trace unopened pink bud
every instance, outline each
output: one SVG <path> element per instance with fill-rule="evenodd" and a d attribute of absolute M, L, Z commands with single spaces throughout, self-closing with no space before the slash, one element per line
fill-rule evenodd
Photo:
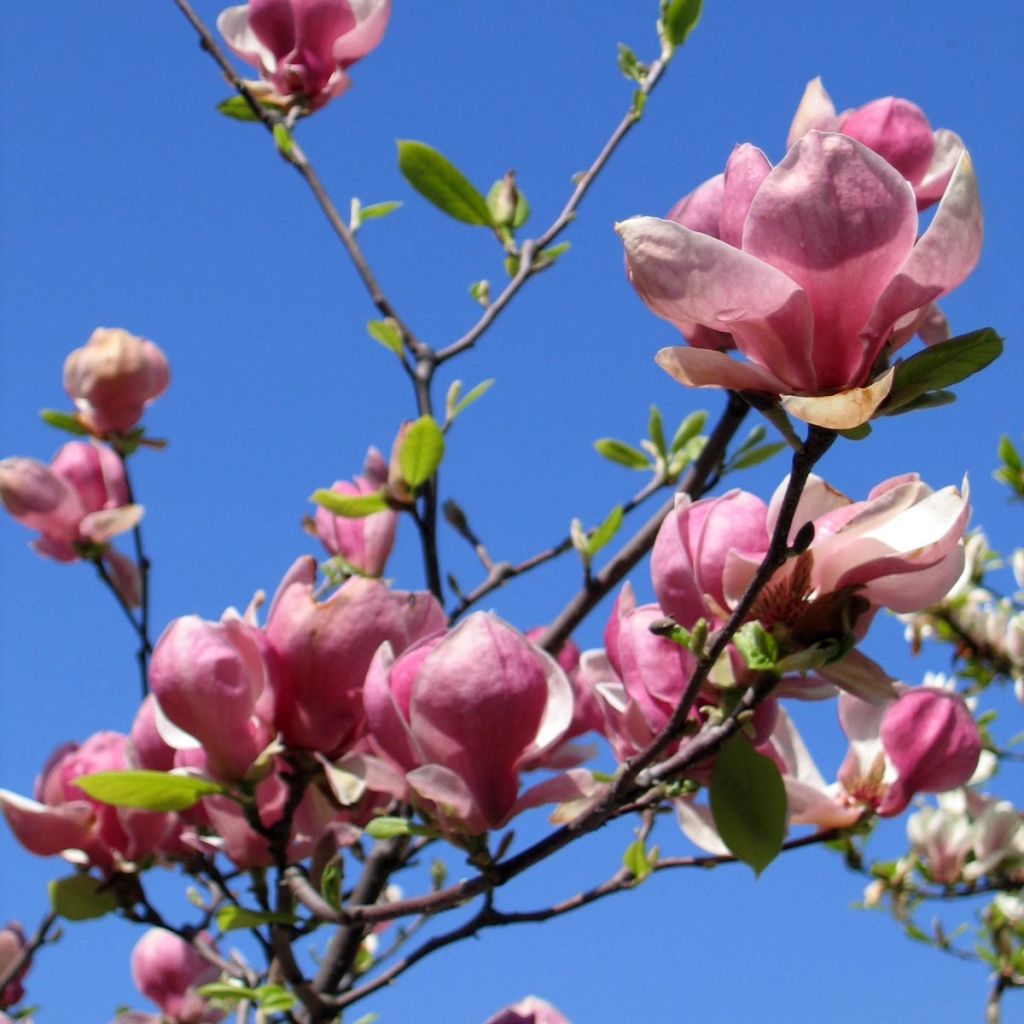
<path fill-rule="evenodd" d="M 955 693 L 932 687 L 922 687 L 906 692 L 887 708 L 881 719 L 880 733 L 883 750 L 900 776 L 889 789 L 878 811 L 884 815 L 899 813 L 917 792 L 943 792 L 966 784 L 976 769 L 982 748 L 981 736 L 971 713 L 963 699 Z"/>
<path fill-rule="evenodd" d="M 529 996 L 515 1004 L 500 1011 L 488 1020 L 485 1024 L 570 1024 L 567 1018 L 562 1015 L 558 1010 L 546 1001 L 535 996 Z"/>
<path fill-rule="evenodd" d="M 0 931 L 0 975 L 4 975 L 21 955 L 25 945 L 25 938 L 21 928 L 17 923 L 10 923 Z M 20 981 L 28 971 L 29 963 L 25 964 L 0 992 L 0 1008 L 13 1007 L 24 997 L 24 988 Z"/>
<path fill-rule="evenodd" d="M 217 979 L 220 971 L 201 957 L 191 945 L 173 933 L 164 929 L 156 928 L 148 931 L 136 945 L 131 955 L 131 969 L 133 981 L 141 993 L 156 1003 L 164 1015 L 176 1024 L 204 1024 L 220 1020 L 224 1014 L 208 1005 L 196 992 L 197 987 Z"/>
<path fill-rule="evenodd" d="M 121 329 L 97 328 L 83 348 L 77 349 L 68 356 L 64 366 L 64 388 L 76 404 L 82 420 L 99 434 L 125 433 L 132 429 L 142 416 L 144 408 L 167 388 L 169 381 L 169 367 L 166 357 L 154 343 L 135 336 Z"/>

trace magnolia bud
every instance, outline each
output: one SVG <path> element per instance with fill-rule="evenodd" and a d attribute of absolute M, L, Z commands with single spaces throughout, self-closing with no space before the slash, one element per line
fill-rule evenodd
<path fill-rule="evenodd" d="M 133 428 L 141 417 L 145 406 L 164 392 L 169 382 L 169 367 L 166 357 L 156 345 L 120 329 L 97 328 L 84 347 L 74 351 L 68 356 L 64 366 L 64 387 L 77 406 L 81 420 L 99 434 L 125 433 Z"/>

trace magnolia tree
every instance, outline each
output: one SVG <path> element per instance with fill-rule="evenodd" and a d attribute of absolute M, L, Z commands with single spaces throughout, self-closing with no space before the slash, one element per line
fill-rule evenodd
<path fill-rule="evenodd" d="M 458 945 L 492 930 L 570 915 L 642 884 L 684 897 L 694 869 L 737 863 L 759 876 L 800 847 L 829 847 L 836 867 L 863 874 L 864 905 L 889 907 L 898 926 L 940 953 L 978 961 L 989 975 L 988 1020 L 998 1021 L 1005 991 L 1024 983 L 1024 824 L 997 771 L 1015 755 L 987 700 L 995 684 L 1012 682 L 1024 701 L 1024 617 L 1020 594 L 1000 596 L 985 576 L 997 566 L 982 533 L 966 534 L 971 508 L 963 466 L 928 481 L 915 474 L 912 453 L 894 467 L 885 446 L 997 358 L 1003 343 L 993 328 L 951 329 L 940 302 L 976 269 L 983 224 L 968 127 L 935 130 L 913 101 L 886 96 L 840 111 L 817 77 L 796 100 L 782 158 L 740 141 L 718 172 L 663 210 L 636 217 L 627 197 L 616 227 L 624 252 L 604 268 L 609 283 L 625 274 L 646 310 L 679 330 L 676 344 L 644 351 L 680 385 L 672 424 L 654 407 L 640 446 L 606 436 L 594 445 L 604 459 L 645 476 L 636 494 L 514 560 L 473 526 L 475 472 L 448 467 L 492 380 L 465 389 L 453 373 L 539 276 L 557 277 L 577 213 L 627 136 L 643 128 L 648 100 L 699 22 L 700 0 L 665 0 L 650 12 L 651 36 L 619 51 L 626 111 L 543 227 L 512 170 L 484 190 L 427 142 L 399 142 L 399 172 L 428 205 L 496 241 L 500 274 L 470 285 L 476 320 L 450 341 L 431 341 L 385 285 L 387 254 L 363 249 L 376 220 L 399 217 L 396 202 L 338 204 L 302 144 L 307 118 L 332 119 L 360 61 L 387 42 L 390 0 L 253 0 L 206 23 L 186 0 L 174 0 L 209 60 L 188 72 L 224 76 L 235 90 L 219 111 L 260 131 L 313 197 L 376 313 L 367 326 L 408 388 L 381 386 L 392 428 L 342 480 L 315 490 L 305 528 L 322 545 L 316 558 L 299 546 L 271 595 L 225 594 L 223 615 L 154 617 L 150 592 L 175 559 L 148 545 L 136 465 L 160 459 L 166 441 L 148 426 L 172 380 L 173 350 L 118 327 L 98 327 L 63 363 L 66 404 L 42 415 L 71 436 L 50 461 L 23 455 L 0 461 L 0 500 L 43 559 L 90 568 L 132 627 L 140 701 L 134 719 L 39 753 L 34 791 L 0 790 L 0 808 L 26 854 L 59 859 L 43 919 L 0 931 L 0 1020 L 24 1018 L 48 993 L 32 990 L 32 966 L 72 923 L 110 915 L 139 930 L 130 965 L 142 1008 L 116 1010 L 116 1021 L 370 1021 L 376 995 L 425 960 L 460 956 Z M 888 615 L 902 616 L 912 646 L 938 641 L 952 657 L 950 674 L 898 679 L 864 644 Z M 503 586 L 530 588 L 536 571 L 556 562 L 575 564 L 553 613 L 509 621 L 487 608 Z M 531 896 L 530 877 L 618 824 L 619 864 L 560 872 L 561 894 Z M 495 1002 L 489 1024 L 565 1022 L 556 1007 L 525 991 L 513 1006 Z M 827 708 L 845 736 L 841 759 L 795 725 L 809 701 Z M 865 460 L 878 471 L 869 488 L 848 496 L 828 482 L 830 461 Z M 868 841 L 880 820 L 905 819 L 903 854 L 880 861 Z M 962 931 L 920 917 L 926 903 L 968 906 Z M 742 472 L 775 456 L 776 484 L 760 494 L 744 489 Z M 1017 497 L 1024 493 L 1021 458 L 1006 438 L 999 473 Z M 396 536 L 416 545 L 421 569 L 388 570 Z M 287 274 L 289 302 L 312 303 L 300 275 Z M 476 567 L 453 572 L 453 542 L 474 555 Z M 572 635 L 589 628 L 601 644 L 581 650 Z M 1024 552 L 1011 557 L 1017 588 L 1024 588 Z M 510 435 L 505 460 L 527 459 Z M 570 386 L 587 388 L 585 365 Z"/>

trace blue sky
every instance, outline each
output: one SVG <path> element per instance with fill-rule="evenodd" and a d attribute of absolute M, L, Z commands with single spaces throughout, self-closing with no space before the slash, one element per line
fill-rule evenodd
<path fill-rule="evenodd" d="M 49 3 L 6 5 L 0 17 L 5 84 L 0 182 L 0 452 L 49 458 L 63 439 L 38 420 L 39 407 L 63 405 L 60 365 L 97 325 L 122 326 L 153 339 L 169 354 L 175 379 L 148 421 L 169 449 L 139 456 L 136 474 L 155 571 L 153 616 L 158 628 L 189 611 L 211 618 L 277 582 L 296 555 L 313 549 L 299 527 L 310 491 L 357 472 L 368 443 L 387 449 L 399 421 L 413 413 L 407 382 L 364 327 L 376 314 L 310 197 L 258 127 L 223 120 L 213 109 L 229 90 L 172 3 Z M 990 478 L 998 434 L 1020 435 L 1023 210 L 1018 169 L 1024 164 L 1019 71 L 1024 27 L 1017 5 L 996 0 L 969 10 L 950 0 L 772 5 L 710 0 L 703 21 L 565 236 L 573 247 L 556 268 L 536 279 L 477 347 L 439 380 L 498 381 L 452 432 L 443 480 L 495 557 L 519 560 L 562 537 L 573 515 L 594 523 L 642 482 L 592 453 L 595 437 L 642 437 L 651 401 L 674 423 L 694 408 L 721 409 L 717 394 L 684 392 L 653 365 L 653 354 L 676 334 L 644 309 L 626 282 L 613 222 L 638 213 L 658 214 L 721 167 L 736 142 L 755 141 L 777 160 L 806 80 L 820 73 L 840 110 L 885 95 L 907 96 L 965 139 L 975 159 L 986 211 L 986 248 L 974 276 L 943 304 L 956 333 L 991 324 L 1009 339 L 1000 364 L 961 387 L 957 405 L 882 425 L 867 443 L 836 447 L 821 473 L 856 498 L 884 477 L 915 469 L 937 488 L 971 473 L 976 515 L 998 548 L 1019 543 L 1021 516 Z M 984 973 L 908 943 L 884 916 L 849 911 L 862 886 L 822 850 L 786 857 L 755 884 L 744 869 L 656 878 L 640 890 L 544 928 L 508 929 L 432 959 L 367 1007 L 389 1022 L 472 1024 L 531 991 L 550 999 L 578 1024 L 608 1024 L 635 1019 L 808 1021 L 977 1019 L 987 990 Z M 397 4 L 383 46 L 353 71 L 353 91 L 301 127 L 299 138 L 339 206 L 401 199 L 401 212 L 366 227 L 361 238 L 390 298 L 422 337 L 439 347 L 463 333 L 479 312 L 466 290 L 478 278 L 502 282 L 501 257 L 488 234 L 447 220 L 413 194 L 396 169 L 394 139 L 421 139 L 443 151 L 483 189 L 513 166 L 541 231 L 555 215 L 628 104 L 631 89 L 614 67 L 617 41 L 653 57 L 656 2 Z M 138 686 L 131 640 L 112 602 L 83 567 L 44 563 L 28 550 L 25 530 L 0 522 L 0 785 L 25 792 L 51 748 L 103 728 L 128 729 Z M 30 999 L 45 1006 L 40 1021 L 108 1021 L 119 1002 L 141 1006 L 126 969 L 133 930 L 104 922 L 70 927 L 60 948 L 45 952 L 30 978 Z M 613 873 L 629 837 L 621 830 L 593 837 L 511 893 L 508 906 L 531 906 L 572 893 Z M 569 559 L 495 594 L 489 606 L 524 628 L 553 616 L 579 583 Z M 45 910 L 45 884 L 63 865 L 33 860 L 1 834 L 0 916 L 32 924 Z M 942 653 L 910 663 L 894 626 L 881 624 L 870 651 L 912 681 L 943 664 Z M 795 709 L 826 773 L 840 756 L 830 709 Z M 413 536 L 405 528 L 389 572 L 405 588 L 423 585 Z M 479 569 L 459 538 L 443 537 L 444 564 L 470 587 Z M 786 470 L 778 459 L 738 482 L 767 496 Z M 579 630 L 580 646 L 599 645 L 605 610 Z M 658 833 L 666 853 L 686 848 L 669 822 Z M 1018 779 L 1006 777 L 1003 793 L 1024 799 Z M 200 1 L 196 8 L 212 24 L 220 6 Z M 644 569 L 631 579 L 649 594 Z"/>

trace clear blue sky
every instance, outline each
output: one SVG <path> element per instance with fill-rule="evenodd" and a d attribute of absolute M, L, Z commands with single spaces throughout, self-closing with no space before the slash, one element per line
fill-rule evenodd
<path fill-rule="evenodd" d="M 171 357 L 174 383 L 149 420 L 171 447 L 139 458 L 136 472 L 154 570 L 156 628 L 187 612 L 213 617 L 275 583 L 309 542 L 298 527 L 311 489 L 357 472 L 368 443 L 387 448 L 399 420 L 413 412 L 405 379 L 363 328 L 375 313 L 310 197 L 258 127 L 226 121 L 212 109 L 229 91 L 172 2 L 71 4 L 45 0 L 0 11 L 5 88 L 0 166 L 0 453 L 49 458 L 62 439 L 38 420 L 39 407 L 62 405 L 61 362 L 98 325 L 121 326 L 154 339 Z M 518 560 L 562 537 L 573 515 L 593 523 L 640 482 L 592 454 L 597 436 L 642 437 L 652 400 L 674 421 L 700 405 L 718 413 L 719 396 L 684 392 L 653 365 L 653 352 L 676 339 L 672 328 L 648 314 L 626 283 L 613 223 L 634 214 L 657 214 L 721 167 L 735 142 L 754 140 L 777 160 L 806 80 L 820 73 L 840 110 L 890 93 L 914 99 L 938 126 L 960 132 L 975 157 L 988 221 L 985 253 L 973 277 L 943 304 L 956 333 L 991 324 L 1009 338 L 1001 364 L 963 386 L 956 406 L 882 425 L 867 443 L 834 449 L 822 473 L 856 497 L 885 476 L 916 469 L 938 487 L 971 473 L 977 515 L 998 547 L 1019 543 L 1021 516 L 989 478 L 999 433 L 1021 434 L 1022 125 L 1019 71 L 1024 27 L 1018 4 L 996 0 L 967 9 L 951 0 L 762 3 L 709 0 L 704 20 L 566 236 L 574 247 L 557 268 L 534 281 L 474 352 L 452 368 L 469 385 L 490 376 L 498 383 L 453 432 L 444 480 L 496 557 Z M 637 1019 L 788 1022 L 980 1019 L 985 975 L 906 941 L 885 917 L 849 911 L 862 886 L 821 850 L 785 857 L 755 884 L 744 869 L 674 875 L 552 925 L 499 932 L 430 960 L 368 1006 L 387 1024 L 473 1024 L 531 991 L 555 1003 L 578 1024 L 616 1024 Z M 395 138 L 422 139 L 444 151 L 482 188 L 514 166 L 540 229 L 549 224 L 629 102 L 630 88 L 615 69 L 615 43 L 629 42 L 641 57 L 654 56 L 656 0 L 504 3 L 399 1 L 383 46 L 354 71 L 354 90 L 301 128 L 299 138 L 340 206 L 400 198 L 402 211 L 365 229 L 364 245 L 394 303 L 423 338 L 440 346 L 465 331 L 479 311 L 466 292 L 472 280 L 503 281 L 499 255 L 487 234 L 447 221 L 413 194 L 395 167 Z M 128 729 L 137 688 L 132 641 L 110 599 L 83 567 L 44 563 L 28 550 L 26 530 L 0 521 L 0 785 L 25 792 L 51 748 L 103 728 Z M 132 929 L 104 922 L 70 927 L 61 947 L 44 953 L 28 982 L 44 1022 L 109 1020 L 120 1002 L 142 1007 L 127 975 Z M 594 837 L 514 891 L 509 907 L 536 906 L 602 880 L 614 870 L 629 837 L 621 831 Z M 45 909 L 45 884 L 63 865 L 31 859 L 0 833 L 0 916 L 33 924 Z M 569 562 L 495 594 L 491 607 L 524 628 L 555 614 L 579 580 Z M 795 709 L 827 773 L 840 757 L 830 710 Z M 926 668 L 944 668 L 940 655 L 909 664 L 892 627 L 881 631 L 872 653 L 915 681 Z M 405 587 L 422 585 L 413 538 L 406 529 L 389 572 Z M 444 538 L 445 565 L 471 587 L 477 569 L 457 537 Z M 767 495 L 785 470 L 777 460 L 740 482 Z M 578 633 L 581 647 L 599 644 L 604 612 Z M 683 840 L 668 822 L 658 833 L 665 852 L 683 852 Z M 204 0 L 196 7 L 211 24 L 220 6 Z M 1022 799 L 1020 780 L 1006 779 L 1005 795 Z M 645 570 L 632 580 L 648 594 Z"/>

